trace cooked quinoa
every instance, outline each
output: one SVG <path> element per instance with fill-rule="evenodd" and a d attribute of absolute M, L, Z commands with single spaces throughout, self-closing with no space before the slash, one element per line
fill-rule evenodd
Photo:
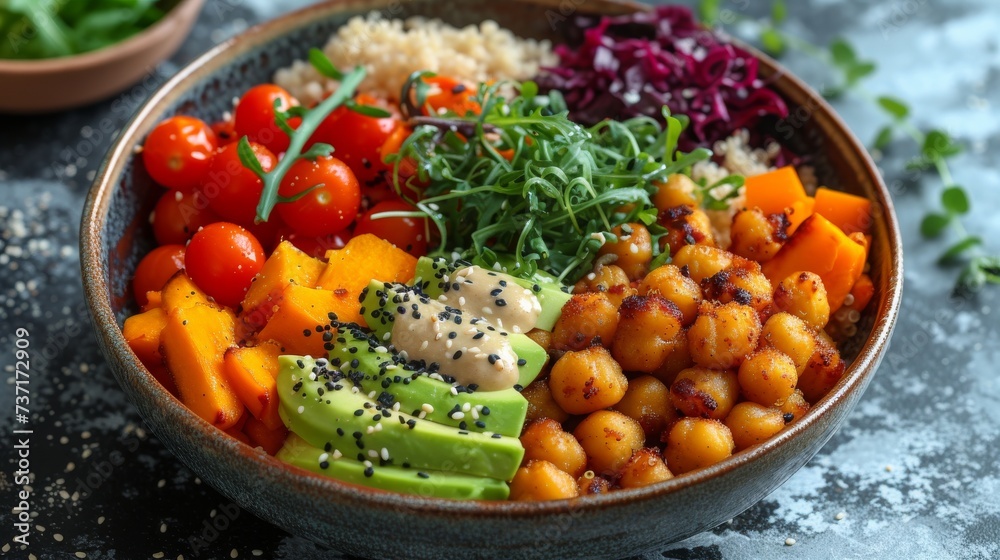
<path fill-rule="evenodd" d="M 491 20 L 459 29 L 439 21 L 415 17 L 404 20 L 382 18 L 377 12 L 365 17 L 357 16 L 340 28 L 324 47 L 324 52 L 338 68 L 346 68 L 364 65 L 368 73 L 359 90 L 392 99 L 397 98 L 406 79 L 413 71 L 430 70 L 439 74 L 458 77 L 478 83 L 493 80 L 527 80 L 536 76 L 541 66 L 554 65 L 558 62 L 549 42 L 521 39 Z M 306 61 L 297 61 L 291 66 L 277 71 L 274 80 L 306 105 L 311 105 L 336 88 L 338 82 L 322 77 Z"/>

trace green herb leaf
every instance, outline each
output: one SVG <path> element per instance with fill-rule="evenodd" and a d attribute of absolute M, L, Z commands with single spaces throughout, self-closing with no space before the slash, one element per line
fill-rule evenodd
<path fill-rule="evenodd" d="M 924 216 L 920 228 L 922 235 L 930 238 L 939 236 L 949 224 L 951 220 L 949 216 L 933 213 Z"/>
<path fill-rule="evenodd" d="M 776 0 L 772 3 L 771 10 L 771 21 L 776 25 L 782 24 L 787 18 L 787 8 L 785 2 L 782 0 Z"/>
<path fill-rule="evenodd" d="M 909 107 L 902 101 L 897 98 L 886 96 L 881 96 L 876 100 L 880 107 L 897 120 L 903 120 L 909 115 L 910 111 Z"/>
<path fill-rule="evenodd" d="M 982 239 L 977 236 L 970 236 L 954 244 L 945 251 L 939 259 L 939 264 L 947 264 L 955 261 L 960 256 L 971 248 L 978 246 L 982 244 Z"/>
<path fill-rule="evenodd" d="M 301 159 L 305 159 L 315 161 L 317 158 L 329 156 L 334 152 L 334 148 L 332 145 L 324 143 L 315 143 L 305 152 L 298 157 Z"/>
<path fill-rule="evenodd" d="M 763 31 L 760 36 L 761 44 L 765 51 L 775 56 L 781 55 L 785 49 L 785 40 L 779 31 L 774 28 L 768 28 Z"/>
<path fill-rule="evenodd" d="M 368 105 L 358 104 L 352 100 L 345 103 L 345 105 L 349 110 L 362 115 L 375 118 L 388 118 L 393 115 L 388 111 L 379 107 Z"/>
<path fill-rule="evenodd" d="M 650 272 L 662 266 L 670 263 L 671 259 L 670 254 L 670 250 L 669 246 L 665 246 L 658 255 L 651 260 L 649 267 Z"/>
<path fill-rule="evenodd" d="M 955 291 L 961 294 L 973 294 L 977 292 L 984 286 L 987 281 L 988 277 L 985 271 L 979 266 L 978 262 L 974 259 L 965 266 L 959 276 Z"/>
<path fill-rule="evenodd" d="M 967 195 L 964 189 L 956 184 L 945 189 L 942 193 L 941 198 L 943 207 L 951 214 L 966 214 L 970 209 L 970 203 Z"/>
<path fill-rule="evenodd" d="M 529 80 L 522 83 L 520 87 L 520 95 L 526 99 L 533 100 L 538 94 L 539 88 L 536 82 Z"/>
<path fill-rule="evenodd" d="M 343 79 L 343 74 L 334 65 L 331 60 L 327 57 L 323 51 L 314 47 L 309 50 L 309 62 L 320 74 L 328 78 L 340 81 Z"/>
<path fill-rule="evenodd" d="M 829 48 L 832 60 L 834 64 L 843 68 L 852 66 L 856 63 L 857 58 L 854 50 L 846 40 L 839 38 L 830 43 Z"/>
<path fill-rule="evenodd" d="M 947 133 L 941 130 L 931 130 L 926 135 L 921 150 L 922 154 L 928 159 L 932 161 L 949 158 L 962 152 L 962 148 L 960 144 L 955 143 Z"/>
<path fill-rule="evenodd" d="M 863 78 L 873 73 L 877 66 L 872 62 L 861 62 L 846 69 L 845 74 L 846 81 L 848 86 L 853 86 Z"/>
<path fill-rule="evenodd" d="M 266 173 L 251 146 L 247 136 L 243 136 L 238 142 L 237 153 L 243 166 L 251 171 L 263 179 Z"/>
<path fill-rule="evenodd" d="M 698 7 L 700 18 L 704 24 L 711 26 L 716 23 L 719 17 L 721 0 L 700 0 Z"/>
<path fill-rule="evenodd" d="M 873 149 L 882 150 L 886 148 L 892 141 L 894 132 L 892 126 L 884 126 L 879 130 L 873 143 Z"/>

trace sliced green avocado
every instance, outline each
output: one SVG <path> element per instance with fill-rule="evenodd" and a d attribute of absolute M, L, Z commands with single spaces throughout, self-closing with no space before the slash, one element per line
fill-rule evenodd
<path fill-rule="evenodd" d="M 310 357 L 280 356 L 277 383 L 279 402 L 279 414 L 286 426 L 313 446 L 339 451 L 347 457 L 355 457 L 358 461 L 461 473 L 510 481 L 520 464 L 524 451 L 519 439 L 502 435 L 471 432 L 425 420 L 397 411 L 374 400 L 376 391 L 365 394 L 337 369 L 327 369 L 328 363 L 319 365 Z"/>
<path fill-rule="evenodd" d="M 426 370 L 407 363 L 392 348 L 381 345 L 375 337 L 357 328 L 340 327 L 329 355 L 331 364 L 337 367 L 366 394 L 373 390 L 380 392 L 378 401 L 385 403 L 399 402 L 401 411 L 436 422 L 469 431 L 482 432 L 488 431 L 519 438 L 526 417 L 528 402 L 517 391 L 510 389 L 500 391 L 478 392 L 428 376 Z"/>
<path fill-rule="evenodd" d="M 373 280 L 362 293 L 362 302 L 361 313 L 378 340 L 386 344 L 390 343 L 395 308 L 402 303 L 399 299 L 408 293 L 414 294 L 413 287 L 400 284 L 391 284 Z M 510 345 L 521 361 L 518 366 L 518 390 L 530 384 L 538 375 L 548 359 L 545 349 L 540 346 L 524 334 L 508 333 Z"/>
<path fill-rule="evenodd" d="M 564 305 L 568 302 L 571 296 L 555 276 L 540 270 L 536 271 L 531 278 L 520 278 L 505 273 L 513 261 L 513 257 L 503 255 L 498 258 L 502 269 L 498 273 L 506 279 L 532 291 L 538 299 L 541 306 L 541 310 L 535 327 L 543 330 L 552 331 Z M 443 274 L 451 274 L 462 267 L 455 267 L 442 258 L 420 257 L 416 265 L 414 285 L 419 286 L 424 293 L 434 299 L 445 292 L 445 284 L 442 280 Z"/>
<path fill-rule="evenodd" d="M 280 460 L 316 473 L 351 483 L 396 492 L 432 497 L 478 500 L 506 500 L 509 495 L 509 486 L 502 480 L 430 470 L 408 469 L 393 465 L 372 467 L 370 476 L 366 474 L 367 467 L 353 457 L 334 458 L 335 453 L 326 453 L 320 448 L 313 446 L 292 432 L 276 456 Z"/>

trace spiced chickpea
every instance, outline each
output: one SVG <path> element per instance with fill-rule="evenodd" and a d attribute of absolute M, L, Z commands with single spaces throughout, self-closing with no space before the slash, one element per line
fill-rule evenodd
<path fill-rule="evenodd" d="M 672 264 L 683 270 L 687 269 L 687 273 L 694 281 L 699 283 L 703 280 L 729 267 L 733 260 L 733 255 L 727 251 L 706 245 L 685 245 L 677 250 L 672 256 Z"/>
<path fill-rule="evenodd" d="M 709 368 L 726 369 L 738 366 L 757 346 L 761 331 L 761 325 L 757 314 L 753 308 L 734 302 L 718 305 L 714 305 L 706 302 L 701 305 L 698 317 L 687 332 L 692 359 L 698 365 Z"/>
<path fill-rule="evenodd" d="M 765 321 L 771 314 L 773 310 L 772 292 L 773 288 L 770 282 L 763 273 L 758 263 L 744 259 L 740 257 L 735 257 L 731 266 L 713 275 L 702 282 L 702 288 L 706 299 L 713 300 L 722 303 L 727 303 L 732 301 L 752 307 L 757 313 L 760 320 Z"/>
<path fill-rule="evenodd" d="M 622 469 L 618 483 L 621 488 L 637 488 L 647 486 L 674 478 L 657 448 L 644 448 L 635 452 Z"/>
<path fill-rule="evenodd" d="M 556 402 L 553 398 L 547 379 L 537 379 L 522 390 L 521 394 L 528 402 L 528 408 L 526 418 L 526 422 L 530 422 L 536 420 L 546 418 L 550 418 L 558 422 L 564 422 L 569 418 L 569 414 L 564 411 Z"/>
<path fill-rule="evenodd" d="M 840 356 L 835 344 L 825 332 L 817 332 L 815 350 L 798 380 L 798 386 L 807 401 L 814 403 L 823 397 L 841 378 L 846 368 L 846 364 Z"/>
<path fill-rule="evenodd" d="M 521 435 L 520 440 L 525 450 L 524 459 L 525 463 L 535 460 L 543 460 L 547 461 L 576 478 L 584 474 L 587 459 L 585 451 L 573 435 L 564 431 L 560 422 L 549 418 L 533 421 Z"/>
<path fill-rule="evenodd" d="M 532 461 L 518 469 L 510 485 L 510 499 L 517 501 L 537 501 L 573 498 L 579 494 L 578 486 L 574 477 L 547 461 Z"/>
<path fill-rule="evenodd" d="M 725 425 L 729 428 L 737 451 L 742 450 L 762 442 L 768 439 L 782 430 L 785 425 L 783 414 L 778 408 L 766 407 L 753 402 L 741 402 L 736 405 L 724 421 Z"/>
<path fill-rule="evenodd" d="M 773 406 L 777 403 L 782 401 L 792 394 L 798 381 L 798 377 L 794 363 L 789 357 L 773 347 L 764 347 L 750 356 L 740 365 L 738 374 L 739 384 L 745 397 L 750 401 L 766 406 Z"/>
<path fill-rule="evenodd" d="M 624 370 L 631 371 L 652 372 L 662 364 L 672 350 L 671 341 L 680 330 L 682 316 L 676 305 L 656 294 L 645 296 L 630 296 L 624 300 L 619 310 L 620 316 L 618 328 L 612 347 L 612 354 Z"/>
<path fill-rule="evenodd" d="M 624 271 L 630 280 L 637 280 L 645 274 L 652 257 L 652 241 L 648 229 L 641 223 L 629 223 L 613 228 L 612 233 L 617 237 L 617 241 L 604 244 L 598 252 L 598 259 L 607 255 L 615 255 L 616 259 L 612 262 Z"/>
<path fill-rule="evenodd" d="M 677 475 L 715 464 L 731 456 L 736 447 L 730 430 L 719 420 L 690 417 L 679 419 L 673 426 L 667 436 L 663 455 L 671 472 Z"/>
<path fill-rule="evenodd" d="M 679 373 L 670 388 L 671 398 L 674 407 L 686 416 L 695 416 L 704 418 L 721 419 L 725 418 L 739 399 L 740 389 L 736 373 L 728 370 L 716 370 L 697 367 L 684 370 Z"/>
<path fill-rule="evenodd" d="M 698 244 L 715 247 L 716 243 L 709 218 L 705 212 L 701 210 L 688 205 L 681 205 L 662 210 L 658 217 L 658 223 L 666 229 L 666 233 L 660 239 L 660 250 L 668 250 L 674 255 L 682 246 Z"/>
<path fill-rule="evenodd" d="M 631 285 L 628 275 L 618 266 L 611 264 L 598 266 L 593 272 L 589 273 L 576 283 L 573 290 L 575 294 L 591 292 L 600 292 L 606 294 L 608 298 L 616 307 L 620 306 L 623 299 L 630 295 L 635 295 L 636 291 Z"/>
<path fill-rule="evenodd" d="M 581 476 L 577 480 L 579 495 L 591 495 L 607 493 L 611 491 L 611 483 L 607 478 L 597 475 L 592 471 L 587 471 Z"/>
<path fill-rule="evenodd" d="M 699 189 L 697 184 L 688 176 L 681 174 L 671 174 L 664 183 L 660 183 L 656 185 L 657 189 L 652 201 L 655 207 L 660 211 L 681 205 L 688 205 L 697 208 L 700 204 L 698 193 Z"/>
<path fill-rule="evenodd" d="M 671 400 L 670 391 L 666 385 L 651 375 L 643 375 L 629 381 L 627 390 L 624 396 L 612 409 L 622 413 L 639 422 L 648 441 L 657 438 L 662 432 L 677 416 Z"/>
<path fill-rule="evenodd" d="M 766 215 L 758 208 L 740 210 L 734 217 L 730 231 L 731 242 L 729 247 L 729 251 L 739 256 L 761 263 L 768 261 L 776 254 L 787 240 L 787 231 L 790 225 L 787 216 L 783 213 Z"/>
<path fill-rule="evenodd" d="M 552 342 L 552 333 L 546 330 L 535 328 L 524 334 L 537 344 L 547 351 L 550 349 Z"/>
<path fill-rule="evenodd" d="M 772 346 L 791 358 L 799 375 L 803 373 L 814 352 L 816 345 L 816 333 L 797 317 L 785 312 L 781 312 L 773 315 L 765 322 L 761 331 L 761 345 Z"/>
<path fill-rule="evenodd" d="M 686 326 L 691 324 L 697 315 L 698 307 L 702 300 L 702 292 L 697 282 L 682 273 L 681 269 L 672 264 L 666 264 L 655 269 L 647 274 L 638 285 L 638 293 L 642 295 L 657 294 L 676 305 L 682 316 L 682 324 Z"/>
<path fill-rule="evenodd" d="M 786 424 L 800 419 L 810 408 L 810 404 L 805 399 L 801 390 L 796 389 L 791 395 L 777 406 L 782 413 Z"/>
<path fill-rule="evenodd" d="M 561 408 L 571 414 L 585 414 L 614 405 L 620 401 L 626 392 L 629 383 L 619 364 L 606 349 L 600 346 L 594 346 L 583 350 L 565 353 L 552 367 L 548 382 L 552 397 Z"/>
<path fill-rule="evenodd" d="M 690 347 L 686 329 L 681 329 L 669 343 L 671 349 L 664 362 L 651 374 L 662 382 L 668 385 L 672 384 L 678 373 L 683 370 L 693 366 L 694 362 L 691 356 Z"/>
<path fill-rule="evenodd" d="M 619 412 L 604 410 L 600 410 L 592 413 L 582 420 L 573 433 L 586 452 L 590 467 L 599 475 L 615 476 L 636 450 L 643 448 L 644 434 L 638 422 Z"/>
<path fill-rule="evenodd" d="M 775 290 L 773 298 L 776 307 L 781 310 L 797 316 L 814 329 L 823 329 L 829 321 L 831 312 L 826 290 L 820 277 L 812 272 L 802 271 L 791 275 L 781 281 Z"/>
<path fill-rule="evenodd" d="M 590 293 L 576 294 L 563 306 L 562 311 L 554 327 L 551 338 L 551 348 L 558 350 L 580 350 L 596 344 L 610 346 L 613 340 L 619 321 L 618 308 L 610 301 L 604 292 Z"/>

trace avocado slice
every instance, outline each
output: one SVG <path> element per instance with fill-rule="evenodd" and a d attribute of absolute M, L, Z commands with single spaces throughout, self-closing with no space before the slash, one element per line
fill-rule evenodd
<path fill-rule="evenodd" d="M 401 303 L 398 299 L 408 294 L 415 295 L 420 287 L 415 287 L 372 280 L 361 296 L 362 302 L 361 313 L 377 339 L 385 344 L 391 343 L 391 334 L 396 307 Z M 510 345 L 519 358 L 517 385 L 514 389 L 519 391 L 535 380 L 549 357 L 544 349 L 524 334 L 508 333 Z"/>
<path fill-rule="evenodd" d="M 538 317 L 536 327 L 543 330 L 552 331 L 563 307 L 571 297 L 566 288 L 556 277 L 544 271 L 538 270 L 529 278 L 522 278 L 510 275 L 506 272 L 513 264 L 513 257 L 504 255 L 499 256 L 500 270 L 495 271 L 506 279 L 532 291 L 538 299 L 541 306 L 541 312 Z M 415 271 L 414 285 L 419 286 L 426 295 L 435 298 L 445 292 L 445 284 L 442 280 L 442 274 L 451 274 L 462 267 L 453 265 L 443 258 L 419 257 Z"/>
<path fill-rule="evenodd" d="M 391 405 L 373 400 L 378 393 L 374 391 L 365 394 L 337 369 L 327 369 L 328 361 L 319 364 L 310 357 L 280 356 L 277 384 L 280 405 L 279 414 L 286 426 L 313 446 L 334 449 L 359 461 L 462 473 L 510 481 L 520 464 L 525 450 L 517 438 L 495 434 L 471 432 L 425 420 L 394 410 Z"/>
<path fill-rule="evenodd" d="M 468 388 L 429 376 L 426 369 L 403 359 L 390 347 L 383 346 L 373 335 L 358 328 L 343 325 L 338 331 L 329 355 L 331 364 L 336 367 L 366 394 L 373 390 L 379 391 L 378 401 L 385 403 L 399 402 L 401 410 L 417 417 L 469 431 L 480 432 L 488 431 L 514 437 L 519 437 L 526 417 L 528 402 L 514 389 L 495 391 L 473 391 Z"/>
<path fill-rule="evenodd" d="M 443 498 L 477 500 L 506 500 L 509 495 L 509 486 L 502 480 L 430 470 L 408 469 L 393 465 L 372 467 L 370 476 L 366 474 L 368 466 L 352 457 L 342 456 L 335 458 L 336 452 L 326 453 L 323 449 L 313 446 L 292 432 L 276 456 L 279 460 L 315 473 L 351 483 L 396 492 Z"/>

